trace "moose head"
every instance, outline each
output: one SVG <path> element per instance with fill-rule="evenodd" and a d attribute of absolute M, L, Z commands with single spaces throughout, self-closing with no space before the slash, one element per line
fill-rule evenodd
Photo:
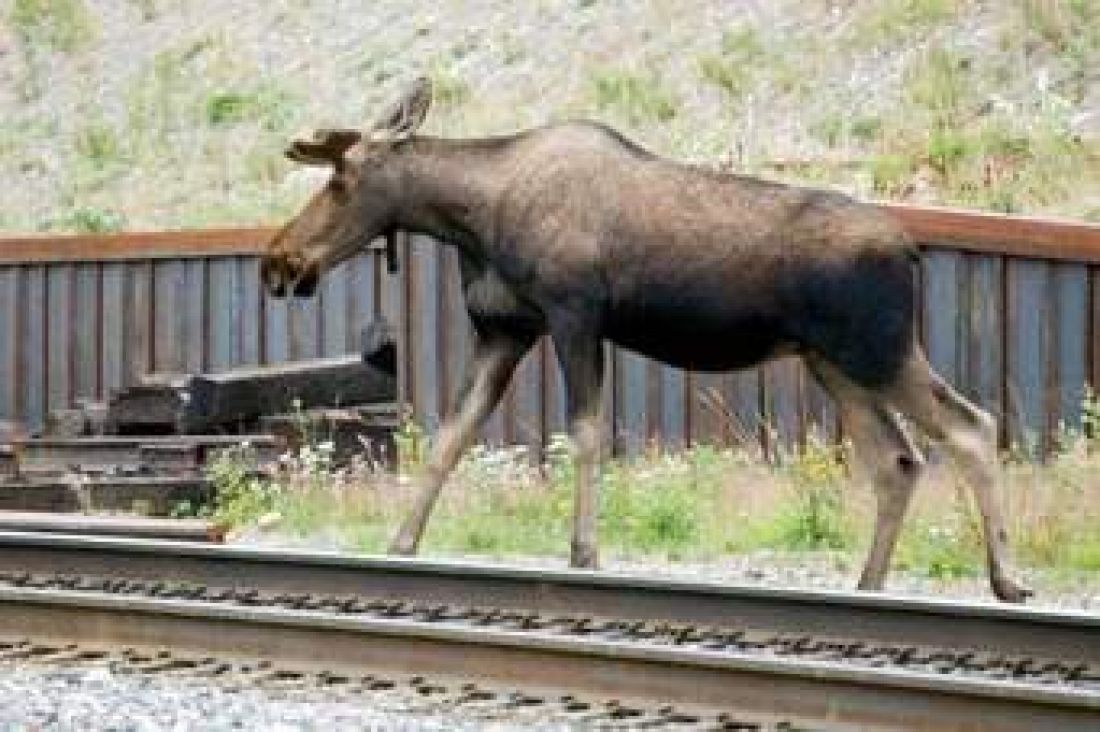
<path fill-rule="evenodd" d="M 331 167 L 332 174 L 322 189 L 316 193 L 300 213 L 280 230 L 269 246 L 261 264 L 261 276 L 269 292 L 278 298 L 288 294 L 307 297 L 312 295 L 322 273 L 352 255 L 368 242 L 392 229 L 401 194 L 402 183 L 400 167 L 392 164 L 401 147 L 421 126 L 431 102 L 431 86 L 427 78 L 420 78 L 371 126 L 364 131 L 352 129 L 324 129 L 315 131 L 310 137 L 295 139 L 285 152 L 289 159 L 304 165 Z"/>

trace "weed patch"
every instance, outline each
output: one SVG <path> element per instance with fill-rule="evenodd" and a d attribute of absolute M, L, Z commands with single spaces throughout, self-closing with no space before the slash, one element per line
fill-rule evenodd
<path fill-rule="evenodd" d="M 52 50 L 72 53 L 95 38 L 95 27 L 90 14 L 81 0 L 14 0 L 7 18 L 24 43 L 29 46 L 42 45 Z"/>
<path fill-rule="evenodd" d="M 664 86 L 660 78 L 654 74 L 640 74 L 624 71 L 603 71 L 595 74 L 592 79 L 592 87 L 596 104 L 600 110 L 614 113 L 634 125 L 649 122 L 668 122 L 677 115 L 677 102 L 673 93 Z"/>

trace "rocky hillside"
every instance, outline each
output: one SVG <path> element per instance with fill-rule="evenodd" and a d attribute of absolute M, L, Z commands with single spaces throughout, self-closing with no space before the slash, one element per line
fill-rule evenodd
<path fill-rule="evenodd" d="M 1100 2 L 1096 0 L 620 0 L 441 0 L 435 2 L 328 0 L 0 0 L 0 229 L 10 231 L 139 229 L 272 222 L 294 210 L 315 180 L 280 157 L 285 139 L 304 126 L 365 123 L 398 86 L 421 72 L 434 78 L 437 94 L 429 129 L 441 135 L 478 135 L 579 115 L 604 119 L 660 153 L 718 163 L 768 176 L 840 187 L 863 196 L 943 203 L 996 210 L 1056 214 L 1100 220 Z"/>

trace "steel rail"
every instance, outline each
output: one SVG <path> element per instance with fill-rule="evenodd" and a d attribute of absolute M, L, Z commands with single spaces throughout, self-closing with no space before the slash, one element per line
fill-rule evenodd
<path fill-rule="evenodd" d="M 1071 660 L 1090 665 L 1100 664 L 1100 614 L 862 593 L 785 589 L 649 578 L 613 573 L 497 566 L 464 562 L 352 556 L 340 553 L 216 545 L 143 539 L 46 535 L 22 532 L 0 532 L 0 572 L 80 575 L 181 582 L 217 587 L 245 587 L 262 592 L 357 596 L 429 604 L 501 608 L 542 613 L 674 622 L 679 624 L 805 634 L 879 643 L 938 647 Z"/>
<path fill-rule="evenodd" d="M 6 531 L 77 535 L 120 536 L 194 542 L 223 542 L 226 532 L 225 528 L 217 523 L 202 519 L 159 518 L 155 517 L 123 515 L 106 515 L 0 510 L 0 532 Z"/>
<path fill-rule="evenodd" d="M 702 707 L 736 709 L 739 713 L 780 715 L 794 723 L 852 725 L 860 729 L 912 729 L 950 731 L 1090 730 L 1100 728 L 1100 695 L 1064 689 L 876 669 L 860 669 L 833 664 L 637 644 L 548 633 L 390 619 L 348 617 L 330 613 L 55 590 L 0 588 L 0 617 L 3 636 L 45 638 L 62 643 L 132 645 L 259 657 L 312 667 L 442 675 L 637 698 Z"/>

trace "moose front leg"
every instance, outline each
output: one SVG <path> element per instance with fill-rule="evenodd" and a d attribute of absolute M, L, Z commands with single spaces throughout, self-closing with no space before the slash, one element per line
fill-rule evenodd
<path fill-rule="evenodd" d="M 598 498 L 597 483 L 601 443 L 602 425 L 600 410 L 600 396 L 603 372 L 603 357 L 601 341 L 596 337 L 574 333 L 554 333 L 554 340 L 564 377 L 571 431 L 575 446 L 575 466 L 576 484 L 573 531 L 570 565 L 574 567 L 595 569 L 598 565 L 597 523 L 598 519 Z"/>
<path fill-rule="evenodd" d="M 533 342 L 533 338 L 494 336 L 490 338 L 479 337 L 467 377 L 459 393 L 457 408 L 441 426 L 433 443 L 420 489 L 413 508 L 390 545 L 389 554 L 412 555 L 416 552 L 426 524 L 445 480 L 473 440 L 478 430 L 498 403 L 516 366 Z"/>

